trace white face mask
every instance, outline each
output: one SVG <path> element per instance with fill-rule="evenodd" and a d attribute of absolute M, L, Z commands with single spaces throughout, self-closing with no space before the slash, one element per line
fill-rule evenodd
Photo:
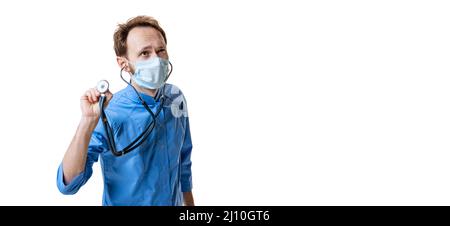
<path fill-rule="evenodd" d="M 138 85 L 144 88 L 151 89 L 157 89 L 161 87 L 165 83 L 169 76 L 168 67 L 169 61 L 165 59 L 158 57 L 153 57 L 148 60 L 140 61 L 135 64 L 135 72 L 132 78 L 136 83 Z"/>

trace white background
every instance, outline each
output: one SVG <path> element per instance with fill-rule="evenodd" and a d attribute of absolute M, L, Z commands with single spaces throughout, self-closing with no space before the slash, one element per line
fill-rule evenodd
<path fill-rule="evenodd" d="M 169 82 L 180 86 L 187 98 L 194 147 L 192 156 L 193 164 L 194 195 L 197 205 L 450 205 L 450 108 L 449 104 L 450 90 L 450 3 L 443 1 L 291 1 L 284 0 L 267 1 L 169 1 L 0 1 L 0 61 L 1 67 L 0 98 L 0 205 L 101 205 L 103 184 L 99 163 L 95 165 L 93 178 L 74 196 L 61 195 L 56 186 L 57 168 L 80 120 L 79 96 L 103 77 L 111 82 L 113 93 L 126 86 L 119 78 L 119 68 L 116 64 L 112 36 L 117 24 L 137 15 L 144 14 L 156 17 L 167 33 L 169 54 L 175 68 Z"/>

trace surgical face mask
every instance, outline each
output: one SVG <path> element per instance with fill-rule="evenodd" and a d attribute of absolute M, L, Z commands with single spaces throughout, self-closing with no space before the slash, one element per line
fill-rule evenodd
<path fill-rule="evenodd" d="M 140 61 L 135 64 L 135 72 L 132 78 L 136 83 L 138 85 L 144 88 L 151 89 L 157 89 L 161 87 L 165 83 L 169 76 L 168 67 L 169 61 L 165 59 L 158 57 L 153 57 L 148 60 Z"/>

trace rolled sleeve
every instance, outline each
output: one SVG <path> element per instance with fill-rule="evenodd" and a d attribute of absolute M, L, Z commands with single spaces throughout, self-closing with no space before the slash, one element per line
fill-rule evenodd
<path fill-rule="evenodd" d="M 74 178 L 72 180 L 69 184 L 65 184 L 64 180 L 62 162 L 59 166 L 57 176 L 57 186 L 59 190 L 62 194 L 69 195 L 71 195 L 77 193 L 80 188 L 84 185 L 92 173 L 92 170 L 86 170 L 82 172 Z"/>
<path fill-rule="evenodd" d="M 63 164 L 61 162 L 58 168 L 57 175 L 57 187 L 61 193 L 67 195 L 71 195 L 77 193 L 80 188 L 87 182 L 92 175 L 93 171 L 92 167 L 95 162 L 97 162 L 100 154 L 105 151 L 105 147 L 106 145 L 103 137 L 101 133 L 96 131 L 99 131 L 98 125 L 92 136 L 90 142 L 88 149 L 87 157 L 84 171 L 78 175 L 68 184 L 65 183 L 64 180 Z"/>

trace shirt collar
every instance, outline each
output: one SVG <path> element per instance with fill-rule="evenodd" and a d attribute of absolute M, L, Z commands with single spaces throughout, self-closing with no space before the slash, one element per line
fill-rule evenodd
<path fill-rule="evenodd" d="M 133 101 L 138 103 L 142 103 L 141 102 L 138 96 L 131 85 L 129 85 L 125 88 L 125 92 L 128 97 Z M 136 90 L 144 101 L 149 105 L 154 105 L 156 101 L 155 100 L 153 97 L 144 93 L 140 92 Z"/>

